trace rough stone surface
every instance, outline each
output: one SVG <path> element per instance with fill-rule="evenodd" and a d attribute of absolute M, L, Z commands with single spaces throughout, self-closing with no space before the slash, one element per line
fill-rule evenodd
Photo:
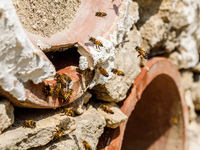
<path fill-rule="evenodd" d="M 79 6 L 81 1 L 79 0 L 71 1 L 55 0 L 57 1 L 41 0 L 34 1 L 30 0 L 13 0 L 13 4 L 15 7 L 17 13 L 22 24 L 25 29 L 32 33 L 37 34 L 44 36 L 50 36 L 55 33 L 60 31 L 69 26 L 69 25 L 73 19 Z"/>
<path fill-rule="evenodd" d="M 40 146 L 45 145 L 51 141 L 53 137 L 54 134 L 58 128 L 57 126 L 62 127 L 65 129 L 63 135 L 68 134 L 74 130 L 76 129 L 76 127 L 75 120 L 72 118 L 67 116 L 63 116 L 59 114 L 57 114 L 50 116 L 49 114 L 51 114 L 55 113 L 55 111 L 49 112 L 51 111 L 42 111 L 44 112 L 38 111 L 37 114 L 38 116 L 29 110 L 28 111 L 24 109 L 24 111 L 22 112 L 18 112 L 18 117 L 14 124 L 12 125 L 14 126 L 4 133 L 0 135 L 0 149 L 3 150 L 9 149 L 12 150 L 18 150 L 27 149 Z M 28 128 L 22 128 L 22 125 L 25 120 L 29 120 L 32 119 L 33 117 L 36 123 L 36 128 L 32 129 Z"/>
<path fill-rule="evenodd" d="M 143 39 L 143 47 L 150 52 L 150 55 L 153 56 L 169 54 L 174 51 L 175 55 L 170 55 L 170 59 L 176 64 L 177 64 L 180 69 L 184 68 L 184 69 L 188 68 L 193 67 L 197 64 L 199 59 L 198 54 L 198 43 L 199 37 L 196 32 L 199 27 L 199 16 L 198 12 L 199 6 L 199 0 L 193 0 L 191 1 L 187 0 L 181 1 L 177 0 L 177 1 L 160 0 L 156 1 L 148 0 L 149 1 L 141 0 L 137 0 L 139 7 L 140 19 L 137 24 L 137 28 L 138 27 Z"/>
<path fill-rule="evenodd" d="M 81 114 L 85 112 L 86 111 L 86 107 L 83 105 L 87 103 L 92 96 L 92 94 L 90 94 L 87 90 L 82 96 L 73 102 L 66 106 L 72 108 L 73 111 L 77 114 Z"/>
<path fill-rule="evenodd" d="M 200 134 L 200 129 L 199 122 L 194 121 L 190 123 L 187 129 L 188 137 L 189 141 L 188 139 L 189 145 L 189 150 L 199 150 L 200 144 L 200 137 L 199 132 Z"/>
<path fill-rule="evenodd" d="M 55 74 L 55 69 L 51 62 L 47 58 L 40 50 L 36 49 L 28 38 L 18 19 L 17 15 L 11 0 L 6 1 L 0 0 L 1 5 L 0 6 L 0 10 L 1 14 L 0 19 L 0 58 L 1 61 L 0 66 L 1 71 L 0 74 L 0 85 L 2 89 L 8 92 L 13 95 L 16 99 L 21 100 L 26 100 L 25 90 L 22 82 L 28 82 L 26 81 L 31 80 L 36 84 L 40 83 L 44 79 Z"/>
<path fill-rule="evenodd" d="M 85 150 L 83 143 L 84 140 L 88 142 L 92 149 L 96 149 L 97 143 L 98 145 L 98 140 L 101 135 L 103 132 L 106 125 L 106 123 L 104 117 L 100 114 L 99 114 L 97 110 L 90 105 L 88 105 L 87 110 L 86 112 L 85 112 L 81 115 L 74 118 L 76 121 L 76 130 L 69 134 L 62 137 L 64 138 L 60 139 L 60 142 L 51 142 L 45 146 L 36 148 L 38 150 L 44 150 L 42 149 L 49 150 L 55 148 L 59 149 L 74 150 Z"/>
<path fill-rule="evenodd" d="M 97 102 L 96 106 L 100 106 L 100 104 L 103 104 L 109 107 L 114 113 L 115 114 L 109 114 L 103 111 L 101 108 L 97 107 L 98 112 L 105 118 L 106 122 L 106 126 L 110 128 L 114 128 L 112 129 L 116 128 L 128 119 L 128 118 L 120 109 L 117 104 L 112 102 L 113 103 L 102 103 L 98 104 Z"/>
<path fill-rule="evenodd" d="M 190 122 L 194 121 L 194 120 L 197 116 L 195 112 L 195 108 L 194 104 L 192 100 L 192 94 L 190 90 L 186 90 L 185 93 L 185 97 L 186 103 L 188 107 L 189 116 L 189 120 Z"/>
<path fill-rule="evenodd" d="M 199 93 L 200 89 L 200 79 L 199 81 L 200 77 L 200 74 L 199 73 L 194 75 L 194 81 L 192 85 L 191 83 L 191 89 L 192 99 L 194 103 L 195 107 L 195 108 L 198 112 L 200 109 L 200 91 Z"/>
<path fill-rule="evenodd" d="M 1 99 L 0 102 L 0 135 L 2 131 L 10 126 L 14 123 L 14 109 L 11 103 L 6 99 Z"/>
<path fill-rule="evenodd" d="M 118 102 L 122 100 L 126 97 L 126 94 L 131 85 L 133 84 L 134 80 L 140 72 L 140 68 L 139 66 L 140 62 L 140 58 L 136 56 L 139 54 L 135 51 L 135 47 L 141 43 L 141 38 L 139 33 L 135 27 L 130 33 L 127 39 L 129 42 L 122 43 L 119 47 L 119 51 L 114 61 L 114 68 L 116 68 L 119 70 L 124 72 L 125 76 L 120 76 L 113 74 L 112 78 L 108 80 L 108 82 L 104 84 L 100 84 L 96 86 L 92 89 L 92 94 L 94 94 L 96 98 L 101 100 L 108 101 Z M 137 35 L 136 37 L 134 36 Z"/>
<path fill-rule="evenodd" d="M 182 70 L 181 72 L 180 70 L 181 76 L 181 81 L 183 86 L 185 90 L 190 90 L 192 86 L 193 82 L 193 73 L 191 71 L 187 70 Z"/>
<path fill-rule="evenodd" d="M 200 63 L 198 63 L 193 69 L 192 67 L 192 71 L 198 73 L 200 73 Z"/>

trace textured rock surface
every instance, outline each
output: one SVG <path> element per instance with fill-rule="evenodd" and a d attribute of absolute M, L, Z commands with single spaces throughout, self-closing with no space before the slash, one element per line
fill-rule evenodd
<path fill-rule="evenodd" d="M 41 111 L 41 110 L 34 114 L 30 111 L 34 111 L 32 110 L 22 110 L 21 112 L 17 112 L 18 114 L 17 113 L 18 118 L 17 119 L 13 125 L 13 127 L 11 128 L 6 132 L 0 135 L 0 149 L 4 150 L 9 149 L 15 149 L 19 150 L 24 149 L 28 149 L 33 147 L 37 147 L 43 145 L 45 145 L 51 141 L 55 132 L 58 127 L 57 126 L 63 127 L 65 130 L 63 134 L 68 134 L 72 131 L 76 129 L 75 121 L 72 117 L 62 116 L 59 114 L 52 115 L 56 112 L 55 111 L 49 112 L 51 111 Z M 21 126 L 25 120 L 29 120 L 33 118 L 36 122 L 36 128 L 34 129 L 26 128 L 22 128 L 22 126 Z M 52 116 L 49 115 L 51 114 Z"/>
<path fill-rule="evenodd" d="M 200 31 L 200 0 L 156 0 L 137 0 L 131 4 L 131 0 L 125 0 L 125 7 L 129 8 L 124 13 L 125 17 L 118 22 L 118 30 L 111 35 L 109 40 L 102 37 L 97 37 L 105 43 L 106 47 L 101 49 L 106 53 L 97 52 L 93 54 L 95 65 L 105 67 L 109 74 L 109 78 L 103 77 L 96 68 L 94 68 L 96 80 L 93 85 L 100 83 L 93 88 L 92 92 L 96 98 L 106 101 L 111 101 L 118 102 L 124 99 L 128 90 L 132 84 L 134 79 L 140 72 L 139 66 L 145 64 L 137 57 L 136 46 L 140 46 L 150 53 L 150 57 L 159 56 L 167 57 L 181 69 L 182 78 L 182 82 L 185 89 L 185 97 L 189 110 L 189 116 L 190 124 L 188 130 L 191 150 L 199 149 L 200 143 L 199 133 L 200 135 L 199 125 L 195 122 L 196 116 L 194 109 L 200 110 L 199 77 L 198 73 L 200 73 L 199 65 Z M 40 114 L 36 111 L 38 115 L 30 117 L 31 111 L 22 112 L 15 118 L 17 118 L 12 128 L 4 131 L 0 136 L 0 149 L 26 149 L 32 147 L 36 147 L 35 149 L 83 149 L 83 140 L 88 141 L 94 150 L 98 142 L 98 138 L 102 133 L 106 124 L 110 127 L 116 127 L 127 118 L 121 114 L 119 109 L 112 104 L 108 104 L 115 113 L 114 115 L 110 115 L 98 109 L 98 111 L 90 106 L 86 109 L 84 105 L 90 99 L 91 95 L 87 93 L 71 105 L 76 114 L 83 114 L 72 118 L 58 114 L 53 114 L 61 111 L 57 110 L 50 110 Z M 1 70 L 0 77 L 0 85 L 4 90 L 9 92 L 15 97 L 21 100 L 25 100 L 26 98 L 22 83 L 31 80 L 35 83 L 39 83 L 45 78 L 54 74 L 55 72 L 54 68 L 44 55 L 34 48 L 26 36 L 17 19 L 11 0 L 7 1 L 0 0 L 0 32 L 1 30 L 0 42 L 1 46 L 0 51 L 0 57 L 3 61 L 0 65 Z M 58 141 L 51 141 L 52 136 L 56 129 L 56 125 L 61 125 L 68 129 Z M 37 126 L 34 130 L 20 128 L 23 121 L 31 119 L 36 120 Z M 122 77 L 112 74 L 111 67 L 114 67 L 124 72 L 126 76 Z M 89 66 L 86 59 L 82 57 L 80 60 L 84 65 L 80 66 L 83 71 Z M 121 11 L 115 8 L 117 13 L 121 14 Z M 64 124 L 70 120 L 71 124 Z M 10 124 L 8 120 L 5 124 Z M 137 22 L 136 26 L 132 25 Z M 109 55 L 103 55 L 108 53 L 109 50 Z M 194 101 L 195 107 L 192 101 Z M 44 147 L 38 147 L 44 145 Z"/>
<path fill-rule="evenodd" d="M 72 108 L 73 111 L 77 114 L 81 114 L 85 112 L 86 111 L 86 107 L 83 105 L 87 103 L 92 96 L 92 94 L 90 94 L 87 90 L 82 96 L 73 102 L 66 106 Z"/>
<path fill-rule="evenodd" d="M 190 123 L 188 129 L 187 128 L 189 140 L 188 143 L 189 141 L 189 150 L 198 150 L 200 146 L 200 137 L 199 132 L 200 134 L 200 130 L 199 121 L 198 123 L 195 121 L 194 121 Z"/>
<path fill-rule="evenodd" d="M 200 109 L 200 79 L 199 81 L 200 77 L 200 74 L 199 73 L 197 74 L 198 73 L 194 74 L 194 81 L 192 85 L 191 83 L 191 89 L 192 99 L 194 103 L 195 107 L 195 108 L 198 112 Z"/>
<path fill-rule="evenodd" d="M 199 110 L 200 95 L 199 94 L 199 69 L 199 65 L 200 31 L 200 0 L 176 0 L 172 1 L 166 0 L 160 0 L 156 1 L 150 0 L 136 0 L 139 6 L 139 14 L 140 18 L 136 25 L 140 32 L 143 40 L 142 45 L 144 49 L 150 53 L 150 57 L 159 56 L 163 56 L 168 58 L 180 69 L 182 84 L 185 90 L 185 97 L 189 110 L 189 118 L 190 122 L 188 130 L 189 138 L 189 149 L 194 150 L 198 150 L 200 145 L 199 144 L 199 138 L 195 132 L 199 132 L 198 126 L 195 120 L 197 116 L 194 109 Z"/>
<path fill-rule="evenodd" d="M 137 26 L 144 40 L 143 45 L 145 49 L 151 52 L 151 56 L 168 54 L 171 52 L 173 52 L 170 58 L 174 63 L 178 65 L 179 68 L 188 68 L 193 67 L 197 64 L 199 59 L 198 54 L 198 44 L 199 36 L 197 36 L 196 32 L 199 27 L 199 16 L 198 12 L 199 2 L 198 0 L 187 1 L 189 0 L 179 1 L 180 0 L 175 1 L 161 0 L 156 1 L 148 0 L 149 1 L 141 0 L 135 0 L 138 2 L 139 6 L 140 19 L 137 24 Z"/>
<path fill-rule="evenodd" d="M 96 96 L 97 99 L 100 99 L 106 101 L 111 101 L 118 102 L 122 100 L 126 97 L 126 94 L 131 85 L 133 84 L 134 80 L 140 72 L 140 68 L 139 66 L 140 62 L 140 58 L 137 58 L 138 54 L 135 50 L 136 46 L 141 44 L 141 39 L 140 34 L 137 30 L 136 28 L 132 29 L 126 40 L 130 42 L 126 42 L 119 45 L 119 51 L 114 61 L 114 65 L 113 67 L 118 69 L 124 72 L 125 76 L 118 76 L 114 74 L 110 73 L 112 74 L 112 78 L 108 80 L 106 84 L 100 84 L 96 86 L 92 89 L 92 93 Z"/>
<path fill-rule="evenodd" d="M 44 79 L 55 74 L 55 68 L 43 53 L 39 50 L 35 48 L 27 37 L 23 28 L 22 28 L 17 16 L 13 5 L 11 0 L 6 1 L 0 0 L 1 5 L 0 6 L 0 13 L 1 11 L 0 20 L 0 31 L 1 35 L 0 36 L 0 59 L 1 61 L 0 66 L 1 70 L 0 75 L 0 85 L 2 89 L 8 92 L 12 95 L 19 100 L 26 100 L 26 97 L 23 82 L 27 82 L 28 80 L 32 80 L 36 84 L 40 83 Z"/>
<path fill-rule="evenodd" d="M 45 146 L 36 148 L 38 150 L 48 149 L 52 149 L 56 147 L 57 149 L 76 150 L 80 149 L 81 150 L 85 150 L 83 143 L 84 140 L 88 142 L 92 149 L 96 149 L 96 145 L 97 147 L 99 137 L 100 137 L 104 130 L 104 128 L 106 124 L 104 117 L 100 114 L 99 114 L 97 110 L 90 105 L 89 104 L 86 112 L 85 112 L 81 115 L 74 118 L 76 121 L 76 130 L 69 134 L 62 137 L 64 138 L 60 139 L 60 142 L 51 142 Z"/>
<path fill-rule="evenodd" d="M 115 114 L 109 114 L 105 112 L 100 108 L 98 107 L 97 109 L 101 115 L 105 118 L 106 122 L 106 126 L 110 128 L 114 128 L 112 129 L 116 128 L 128 119 L 128 118 L 120 109 L 117 104 L 112 102 L 113 103 L 102 103 L 100 104 L 104 104 L 110 108 L 114 113 Z"/>
<path fill-rule="evenodd" d="M 0 102 L 0 135 L 2 131 L 10 126 L 14 123 L 14 109 L 12 105 L 9 100 L 5 99 L 1 99 Z"/>

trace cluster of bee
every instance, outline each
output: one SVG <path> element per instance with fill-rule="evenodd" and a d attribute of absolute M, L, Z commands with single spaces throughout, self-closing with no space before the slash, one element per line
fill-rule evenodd
<path fill-rule="evenodd" d="M 63 127 L 59 127 L 54 134 L 52 138 L 53 140 L 57 140 L 63 133 L 64 132 L 64 128 Z"/>
<path fill-rule="evenodd" d="M 119 76 L 125 76 L 124 72 L 121 71 L 115 68 L 112 68 L 111 71 L 112 72 L 115 74 L 117 74 Z M 109 76 L 108 72 L 103 68 L 101 67 L 100 66 L 99 71 L 103 76 L 108 77 Z"/>
<path fill-rule="evenodd" d="M 91 146 L 89 144 L 87 141 L 83 141 L 83 144 L 86 150 L 92 150 Z"/>
<path fill-rule="evenodd" d="M 27 120 L 29 121 L 25 121 L 22 126 L 24 128 L 29 128 L 34 129 L 36 126 L 36 122 L 33 120 Z"/>
<path fill-rule="evenodd" d="M 102 104 L 101 106 L 100 104 L 100 109 L 101 109 L 105 112 L 109 114 L 114 114 L 114 110 L 113 112 L 108 106 Z"/>
<path fill-rule="evenodd" d="M 52 88 L 49 84 L 48 84 L 44 86 L 43 91 L 46 95 L 47 97 L 49 96 L 58 97 L 60 100 L 67 101 L 70 99 L 73 93 L 73 90 L 69 88 L 69 86 L 72 81 L 72 80 L 68 75 L 64 74 L 60 75 L 62 74 L 56 73 L 55 77 L 57 81 L 53 86 Z M 67 92 L 66 89 L 66 88 L 68 88 Z"/>

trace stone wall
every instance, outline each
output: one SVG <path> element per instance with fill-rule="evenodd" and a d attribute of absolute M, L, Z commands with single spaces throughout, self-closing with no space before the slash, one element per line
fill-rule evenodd
<path fill-rule="evenodd" d="M 134 50 L 136 46 L 141 46 L 149 55 L 149 59 L 156 57 L 165 57 L 176 64 L 181 73 L 182 85 L 185 90 L 185 97 L 189 110 L 189 119 L 190 121 L 188 130 L 190 150 L 194 150 L 200 148 L 200 130 L 199 117 L 196 111 L 200 111 L 200 64 L 199 60 L 200 46 L 200 0 L 136 0 L 134 1 L 126 0 L 126 16 L 120 21 L 123 21 L 123 27 L 119 27 L 118 35 L 122 41 L 116 43 L 112 38 L 107 42 L 112 45 L 111 49 L 115 49 L 118 51 L 112 56 L 116 57 L 112 63 L 108 60 L 112 67 L 116 67 L 125 73 L 125 77 L 115 75 L 109 72 L 112 76 L 108 81 L 102 82 L 102 78 L 97 72 L 94 79 L 98 84 L 82 95 L 83 96 L 67 106 L 75 112 L 76 116 L 74 117 L 63 115 L 61 107 L 54 110 L 39 110 L 20 108 L 13 108 L 12 104 L 5 98 L 0 100 L 0 149 L 27 149 L 31 148 L 36 149 L 51 149 L 55 148 L 60 149 L 84 149 L 83 141 L 89 142 L 92 149 L 96 149 L 99 138 L 103 132 L 105 127 L 116 128 L 128 118 L 122 113 L 116 103 L 122 101 L 125 97 L 134 80 L 140 72 L 140 66 L 145 67 L 145 60 L 137 57 L 138 53 Z M 3 89 L 11 94 L 18 99 L 25 100 L 24 88 L 21 83 L 31 79 L 36 84 L 40 82 L 45 78 L 55 74 L 55 69 L 45 55 L 33 46 L 25 34 L 19 21 L 14 13 L 14 8 L 11 1 L 7 3 L 1 0 L 0 11 L 0 30 L 2 34 L 0 36 L 0 55 L 1 61 L 0 66 L 2 70 L 0 74 L 0 84 Z M 36 121 L 36 129 L 22 128 L 23 121 L 33 119 Z M 110 107 L 114 114 L 106 113 L 100 109 L 101 103 Z M 53 137 L 58 129 L 62 127 L 64 131 L 58 139 L 54 141 Z"/>

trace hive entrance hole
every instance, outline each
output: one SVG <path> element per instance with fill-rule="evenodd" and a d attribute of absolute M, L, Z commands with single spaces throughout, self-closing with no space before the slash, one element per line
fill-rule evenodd
<path fill-rule="evenodd" d="M 80 54 L 78 52 L 76 47 L 72 47 L 74 48 L 71 48 L 61 52 L 58 51 L 54 52 L 50 52 L 46 53 L 46 55 L 55 67 L 56 71 L 57 71 L 66 67 L 71 66 L 77 66 L 78 68 L 79 64 L 79 60 Z"/>

